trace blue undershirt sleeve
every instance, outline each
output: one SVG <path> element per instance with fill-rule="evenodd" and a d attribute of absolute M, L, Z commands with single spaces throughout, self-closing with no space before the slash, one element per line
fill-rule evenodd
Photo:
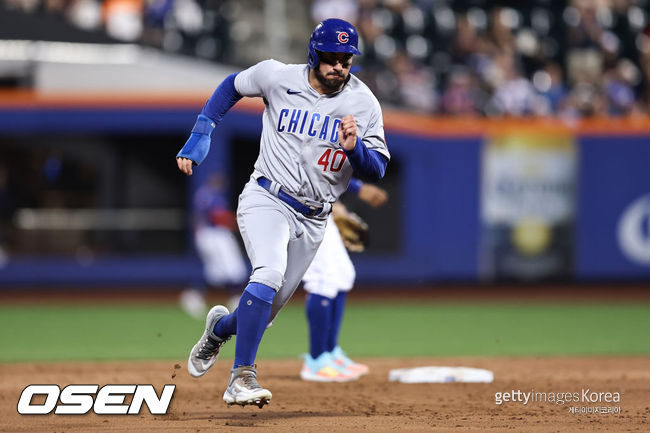
<path fill-rule="evenodd" d="M 352 151 L 343 150 L 347 156 L 354 171 L 355 175 L 372 181 L 376 181 L 383 178 L 388 161 L 386 157 L 374 150 L 371 150 L 366 147 L 361 138 L 357 137 L 356 146 Z"/>
<path fill-rule="evenodd" d="M 200 113 L 212 119 L 217 124 L 221 121 L 223 117 L 233 105 L 243 97 L 237 91 L 234 84 L 237 73 L 233 73 L 224 79 L 214 92 L 205 105 Z"/>
<path fill-rule="evenodd" d="M 187 158 L 193 161 L 194 165 L 199 165 L 206 157 L 209 151 L 211 142 L 211 133 L 227 112 L 242 97 L 237 91 L 234 84 L 235 78 L 237 74 L 233 73 L 226 78 L 217 88 L 207 102 L 200 113 L 188 139 L 183 147 L 176 156 L 178 157 Z"/>
<path fill-rule="evenodd" d="M 350 180 L 348 187 L 346 192 L 349 192 L 358 195 L 363 183 L 360 179 L 353 177 Z"/>

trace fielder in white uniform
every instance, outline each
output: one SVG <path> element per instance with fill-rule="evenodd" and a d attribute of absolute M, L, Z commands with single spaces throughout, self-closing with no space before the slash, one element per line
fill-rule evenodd
<path fill-rule="evenodd" d="M 303 380 L 323 382 L 345 382 L 357 379 L 369 371 L 368 367 L 349 358 L 338 344 L 338 339 L 345 310 L 347 295 L 354 285 L 355 279 L 355 269 L 339 231 L 333 220 L 333 215 L 347 213 L 345 206 L 337 201 L 329 219 L 324 238 L 311 264 L 303 277 L 303 288 L 308 294 L 306 298 L 305 307 L 309 328 L 310 353 L 304 355 L 304 363 L 300 373 Z M 382 206 L 389 199 L 386 191 L 376 186 L 353 179 L 348 190 L 356 194 L 363 201 L 374 207 Z"/>
<path fill-rule="evenodd" d="M 235 215 L 229 208 L 228 201 L 224 194 L 227 185 L 225 177 L 219 173 L 213 173 L 208 178 L 205 183 L 199 187 L 194 195 L 193 206 L 193 215 L 194 243 L 199 257 L 203 266 L 203 276 L 195 280 L 191 287 L 182 292 L 180 298 L 180 304 L 183 310 L 194 318 L 205 318 L 206 310 L 205 296 L 208 288 L 218 288 L 225 289 L 229 295 L 228 304 L 237 305 L 241 291 L 241 286 L 246 282 L 249 272 L 238 241 L 233 231 L 237 229 Z"/>
<path fill-rule="evenodd" d="M 357 31 L 349 22 L 331 18 L 316 26 L 309 43 L 308 65 L 288 65 L 272 60 L 263 61 L 242 72 L 227 77 L 219 86 L 203 108 L 188 140 L 177 156 L 177 165 L 182 172 L 192 175 L 192 164 L 198 165 L 208 154 L 211 131 L 241 96 L 262 97 L 265 105 L 259 155 L 250 179 L 239 198 L 237 221 L 253 270 L 236 310 L 231 313 L 223 306 L 215 306 L 208 313 L 204 333 L 189 353 L 188 370 L 193 377 L 203 376 L 216 361 L 220 348 L 232 335 L 236 335 L 235 360 L 223 399 L 228 404 L 263 406 L 271 401 L 272 393 L 258 384 L 255 362 L 258 347 L 266 327 L 293 294 L 321 243 L 332 206 L 347 187 L 353 173 L 362 178 L 376 180 L 382 178 L 390 156 L 385 143 L 380 105 L 369 89 L 350 73 L 353 54 L 359 54 Z"/>

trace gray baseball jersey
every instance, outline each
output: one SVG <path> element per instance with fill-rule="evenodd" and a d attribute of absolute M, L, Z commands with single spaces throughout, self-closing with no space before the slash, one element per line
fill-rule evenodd
<path fill-rule="evenodd" d="M 262 96 L 266 106 L 263 117 L 263 128 L 259 156 L 255 164 L 254 177 L 264 176 L 281 184 L 286 191 L 299 198 L 332 203 L 346 190 L 353 171 L 345 154 L 338 144 L 338 131 L 341 118 L 349 114 L 353 115 L 357 124 L 358 136 L 362 138 L 367 148 L 374 150 L 390 158 L 385 142 L 381 110 L 378 101 L 365 84 L 353 75 L 341 91 L 328 95 L 321 95 L 310 86 L 308 81 L 309 67 L 303 64 L 286 65 L 274 60 L 265 60 L 238 74 L 235 79 L 235 88 L 242 96 Z"/>
<path fill-rule="evenodd" d="M 306 65 L 287 65 L 267 59 L 238 74 L 235 79 L 235 88 L 242 96 L 261 96 L 265 103 L 260 150 L 251 179 L 240 196 L 238 208 L 238 223 L 253 269 L 250 281 L 265 284 L 278 292 L 273 301 L 270 321 L 291 297 L 316 253 L 323 238 L 327 221 L 327 214 L 311 218 L 304 216 L 256 183 L 261 175 L 277 183 L 288 193 L 308 204 L 332 204 L 347 189 L 353 170 L 338 142 L 338 130 L 342 118 L 350 114 L 354 116 L 360 138 L 368 148 L 390 158 L 385 142 L 381 111 L 378 101 L 366 86 L 353 75 L 341 91 L 323 96 L 310 86 L 308 79 L 310 68 Z"/>

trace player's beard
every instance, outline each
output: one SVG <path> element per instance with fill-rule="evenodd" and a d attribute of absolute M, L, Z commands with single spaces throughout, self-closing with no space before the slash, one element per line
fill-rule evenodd
<path fill-rule="evenodd" d="M 340 75 L 335 72 L 330 73 L 324 76 L 319 67 L 314 69 L 315 75 L 317 79 L 326 89 L 334 91 L 339 90 L 346 81 L 347 77 L 345 73 L 340 74 Z"/>

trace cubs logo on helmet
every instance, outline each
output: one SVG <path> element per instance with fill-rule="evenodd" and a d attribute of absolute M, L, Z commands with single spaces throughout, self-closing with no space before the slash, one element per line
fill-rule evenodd
<path fill-rule="evenodd" d="M 356 28 L 350 23 L 341 19 L 331 18 L 323 21 L 316 26 L 310 38 L 308 49 L 308 65 L 313 69 L 317 67 L 319 63 L 318 52 L 335 52 L 348 53 L 356 55 L 362 54 L 358 49 L 359 38 Z"/>

